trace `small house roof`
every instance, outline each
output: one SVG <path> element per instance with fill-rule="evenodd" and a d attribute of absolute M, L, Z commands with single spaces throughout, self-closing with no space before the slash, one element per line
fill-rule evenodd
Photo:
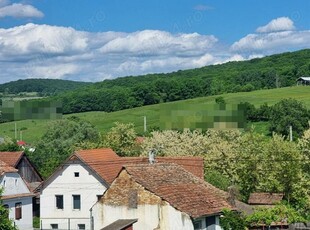
<path fill-rule="evenodd" d="M 19 151 L 15 152 L 0 152 L 0 160 L 13 167 L 16 167 L 20 160 L 24 154 L 23 151 Z"/>
<path fill-rule="evenodd" d="M 10 166 L 4 162 L 0 160 L 0 176 L 5 173 L 15 172 L 19 171 L 18 170 Z"/>
<path fill-rule="evenodd" d="M 89 167 L 108 184 L 111 184 L 121 170 L 123 165 L 130 164 L 135 164 L 148 163 L 148 157 L 119 157 L 112 149 L 108 148 L 103 148 L 99 149 L 83 150 L 77 151 L 69 158 L 74 160 L 74 157 L 77 157 Z M 201 157 L 156 157 L 156 162 L 163 162 L 176 163 L 180 165 L 202 179 L 204 175 L 203 160 Z"/>
<path fill-rule="evenodd" d="M 272 205 L 276 203 L 281 201 L 283 199 L 284 195 L 283 193 L 251 193 L 249 198 L 248 203 L 254 205 Z"/>
<path fill-rule="evenodd" d="M 109 225 L 101 229 L 102 230 L 122 230 L 131 225 L 137 222 L 139 220 L 137 219 L 119 219 Z"/>
<path fill-rule="evenodd" d="M 135 181 L 146 189 L 169 203 L 170 205 L 194 218 L 222 213 L 221 212 L 224 208 L 233 209 L 233 207 L 218 193 L 218 189 L 189 172 L 182 167 L 176 164 L 166 163 L 160 163 L 156 164 L 145 164 L 127 165 L 123 167 L 132 178 Z"/>
<path fill-rule="evenodd" d="M 306 81 L 310 81 L 310 77 L 300 77 L 296 80 L 298 81 L 301 80 Z"/>

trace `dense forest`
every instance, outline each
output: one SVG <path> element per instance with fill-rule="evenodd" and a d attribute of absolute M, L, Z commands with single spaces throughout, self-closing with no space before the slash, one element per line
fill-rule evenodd
<path fill-rule="evenodd" d="M 83 82 L 79 82 L 66 80 L 54 79 L 27 79 L 23 80 L 19 80 L 6 83 L 2 84 L 0 84 L 0 93 L 9 94 L 16 94 L 28 92 L 37 92 L 39 96 L 46 96 L 55 95 L 62 92 L 67 91 L 74 90 L 81 87 L 86 86 L 91 84 L 92 83 Z"/>
<path fill-rule="evenodd" d="M 231 62 L 219 65 L 214 65 L 196 69 L 186 70 L 163 74 L 150 74 L 142 76 L 131 76 L 119 78 L 112 80 L 105 80 L 86 87 L 84 91 L 76 90 L 63 93 L 47 100 L 60 100 L 63 104 L 63 111 L 65 114 L 89 111 L 104 111 L 108 112 L 141 106 L 166 102 L 186 99 L 232 92 L 240 92 L 290 86 L 296 84 L 296 79 L 301 76 L 310 75 L 310 49 L 285 53 L 247 61 Z"/>

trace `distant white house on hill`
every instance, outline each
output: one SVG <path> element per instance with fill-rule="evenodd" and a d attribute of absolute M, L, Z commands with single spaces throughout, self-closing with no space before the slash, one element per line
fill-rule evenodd
<path fill-rule="evenodd" d="M 310 85 L 310 77 L 300 77 L 296 80 L 297 84 L 298 85 Z"/>

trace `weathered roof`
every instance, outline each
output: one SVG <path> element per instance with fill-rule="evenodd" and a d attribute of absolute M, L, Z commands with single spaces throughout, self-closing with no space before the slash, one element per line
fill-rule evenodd
<path fill-rule="evenodd" d="M 137 222 L 139 220 L 137 219 L 120 219 L 103 228 L 100 230 L 121 230 Z"/>
<path fill-rule="evenodd" d="M 18 194 L 10 195 L 0 196 L 0 199 L 3 200 L 12 199 L 26 197 L 32 197 L 36 196 L 32 193 L 24 193 L 22 194 Z"/>
<path fill-rule="evenodd" d="M 119 157 L 112 149 L 106 148 L 101 149 L 83 150 L 77 151 L 69 158 L 72 159 L 76 156 L 83 162 L 87 165 L 108 184 L 111 184 L 125 164 L 148 163 L 148 157 Z M 197 176 L 203 178 L 203 159 L 199 157 L 157 157 L 155 162 L 163 162 L 176 163 L 180 165 Z"/>
<path fill-rule="evenodd" d="M 284 194 L 282 193 L 251 193 L 248 202 L 249 204 L 258 205 L 271 205 L 281 201 L 283 198 Z"/>
<path fill-rule="evenodd" d="M 299 80 L 310 81 L 310 77 L 300 77 L 296 80 L 298 81 Z"/>
<path fill-rule="evenodd" d="M 4 161 L 7 164 L 13 167 L 16 167 L 20 160 L 24 154 L 23 151 L 20 151 L 16 152 L 0 152 L 0 160 Z"/>
<path fill-rule="evenodd" d="M 17 172 L 18 170 L 14 168 L 11 166 L 10 166 L 3 161 L 0 160 L 0 175 L 2 175 L 4 173 Z"/>
<path fill-rule="evenodd" d="M 144 188 L 158 196 L 169 203 L 170 205 L 194 218 L 197 218 L 202 216 L 213 215 L 221 212 L 224 208 L 233 209 L 225 199 L 221 195 L 215 187 L 190 173 L 182 167 L 176 164 L 160 163 L 156 164 L 150 164 L 128 165 L 124 166 L 124 170 L 138 183 L 144 187 Z"/>

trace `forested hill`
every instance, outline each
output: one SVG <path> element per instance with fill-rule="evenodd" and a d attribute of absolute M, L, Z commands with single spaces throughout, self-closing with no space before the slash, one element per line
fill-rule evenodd
<path fill-rule="evenodd" d="M 6 83 L 2 84 L 0 84 L 0 93 L 16 94 L 24 92 L 37 92 L 39 95 L 44 96 L 55 95 L 61 92 L 63 92 L 77 89 L 78 88 L 92 84 L 93 83 L 79 82 L 66 80 L 54 79 L 26 79 L 24 80 L 19 80 Z"/>

